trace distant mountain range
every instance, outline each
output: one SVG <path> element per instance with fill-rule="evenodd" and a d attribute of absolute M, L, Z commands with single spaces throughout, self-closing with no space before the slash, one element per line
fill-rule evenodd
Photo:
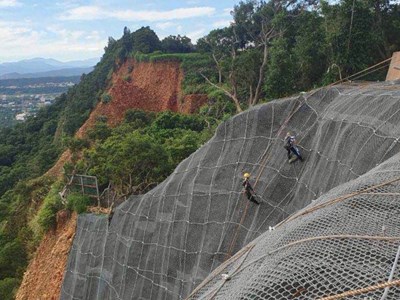
<path fill-rule="evenodd" d="M 15 62 L 0 63 L 0 79 L 30 78 L 45 77 L 72 76 L 80 75 L 92 71 L 94 65 L 96 65 L 100 58 L 93 58 L 85 60 L 62 62 L 54 59 L 38 58 L 31 59 L 23 60 Z"/>

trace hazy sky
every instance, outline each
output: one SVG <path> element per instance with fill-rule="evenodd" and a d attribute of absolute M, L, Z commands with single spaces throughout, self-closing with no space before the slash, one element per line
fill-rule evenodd
<path fill-rule="evenodd" d="M 63 61 L 96 57 L 101 57 L 109 36 L 120 39 L 125 25 L 133 31 L 143 26 L 149 26 L 156 32 L 160 39 L 171 34 L 175 35 L 179 34 L 189 36 L 193 42 L 208 33 L 211 29 L 226 26 L 232 19 L 230 12 L 238 0 L 153 0 L 149 1 L 127 0 L 110 1 L 106 0 L 99 1 L 95 0 L 67 0 L 63 1 L 51 0 L 0 0 L 0 63 L 36 57 L 54 58 Z"/>

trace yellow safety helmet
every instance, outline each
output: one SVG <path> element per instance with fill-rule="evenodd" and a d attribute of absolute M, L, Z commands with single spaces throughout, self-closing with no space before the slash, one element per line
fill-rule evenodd
<path fill-rule="evenodd" d="M 249 178 L 250 176 L 250 174 L 249 173 L 245 173 L 243 174 L 244 178 Z"/>

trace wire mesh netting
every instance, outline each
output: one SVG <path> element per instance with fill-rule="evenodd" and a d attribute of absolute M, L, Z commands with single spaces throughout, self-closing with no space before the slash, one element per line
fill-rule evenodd
<path fill-rule="evenodd" d="M 70 253 L 62 289 L 61 299 L 183 299 L 189 296 L 193 299 L 314 299 L 375 285 L 387 281 L 400 243 L 399 202 L 396 198 L 400 192 L 400 158 L 397 154 L 400 148 L 400 86 L 395 83 L 378 83 L 371 85 L 346 85 L 324 89 L 255 107 L 234 117 L 221 125 L 211 140 L 179 165 L 164 182 L 145 195 L 132 197 L 117 208 L 109 225 L 106 216 L 83 215 L 79 217 L 75 239 Z M 282 140 L 288 130 L 295 135 L 305 161 L 289 164 Z M 259 206 L 247 201 L 241 191 L 243 171 L 252 173 L 250 180 L 262 202 Z M 351 297 L 355 299 L 377 299 L 385 289 L 378 289 Z M 387 299 L 400 299 L 400 288 L 390 287 Z M 394 279 L 399 279 L 399 270 L 395 269 Z M 220 274 L 227 274 L 230 280 L 224 280 Z"/>

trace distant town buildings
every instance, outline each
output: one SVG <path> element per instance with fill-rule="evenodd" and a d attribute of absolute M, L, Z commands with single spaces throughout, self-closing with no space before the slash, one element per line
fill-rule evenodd
<path fill-rule="evenodd" d="M 39 109 L 46 106 L 51 105 L 60 94 L 67 91 L 69 87 L 73 86 L 75 83 L 67 79 L 60 82 L 60 78 L 55 78 L 54 80 L 46 78 L 41 79 L 34 78 L 32 79 L 0 80 L 0 127 L 5 126 L 11 126 L 16 123 L 25 121 L 30 116 L 35 116 Z"/>
<path fill-rule="evenodd" d="M 17 121 L 25 121 L 27 116 L 28 116 L 27 113 L 19 113 L 21 114 L 17 114 L 15 118 L 16 118 Z"/>

